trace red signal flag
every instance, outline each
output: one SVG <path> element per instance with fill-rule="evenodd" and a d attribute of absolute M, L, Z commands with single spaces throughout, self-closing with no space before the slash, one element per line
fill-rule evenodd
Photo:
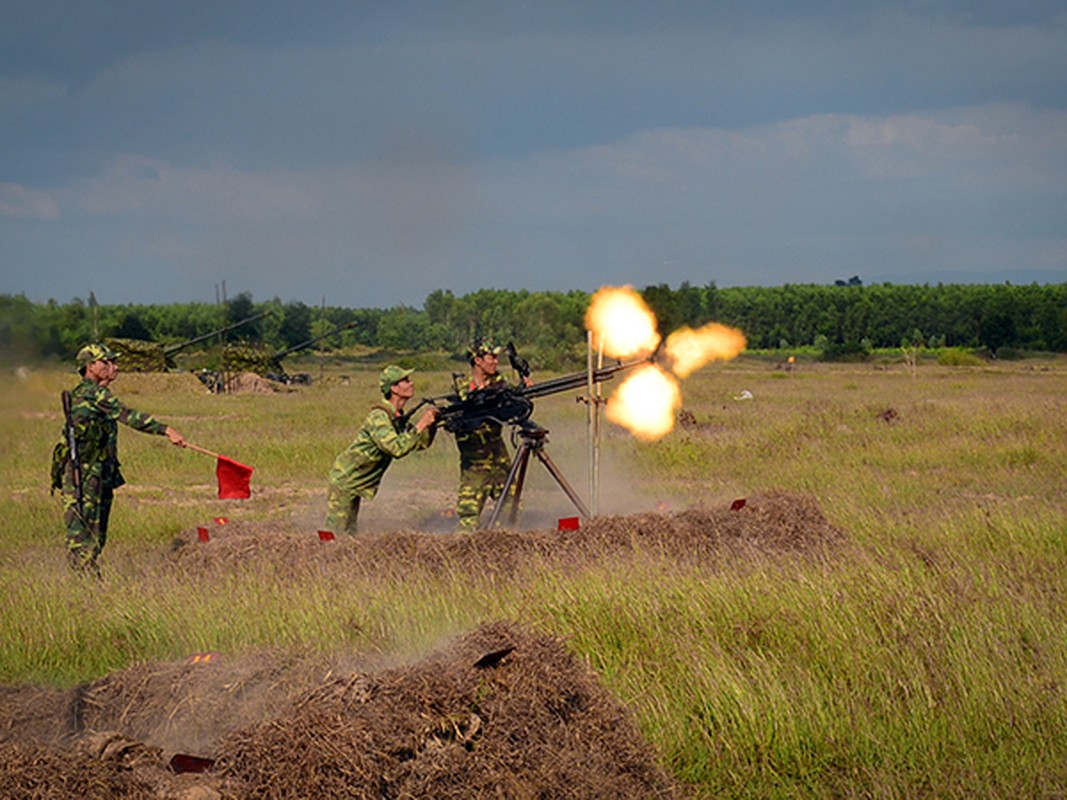
<path fill-rule="evenodd" d="M 318 534 L 320 541 L 331 541 L 335 540 L 335 536 L 332 531 L 324 530 L 318 530 Z"/>
<path fill-rule="evenodd" d="M 746 498 L 741 498 L 733 501 L 730 507 L 730 511 L 737 511 L 745 507 L 746 503 Z"/>
<path fill-rule="evenodd" d="M 242 499 L 250 497 L 250 479 L 253 472 L 253 467 L 245 465 L 223 456 L 219 456 L 217 460 L 218 497 L 225 499 Z"/>
<path fill-rule="evenodd" d="M 580 520 L 577 516 L 573 517 L 560 518 L 558 521 L 558 530 L 562 531 L 571 530 L 578 530 L 580 526 Z"/>
<path fill-rule="evenodd" d="M 210 542 L 210 537 L 208 529 L 205 527 L 198 527 L 198 538 L 200 542 Z"/>

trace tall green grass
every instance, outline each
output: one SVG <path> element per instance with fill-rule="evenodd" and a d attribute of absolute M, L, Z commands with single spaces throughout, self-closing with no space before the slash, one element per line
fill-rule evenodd
<path fill-rule="evenodd" d="M 650 444 L 609 429 L 603 440 L 603 512 L 721 503 L 772 488 L 811 494 L 848 542 L 820 558 L 739 555 L 700 569 L 641 552 L 580 570 L 549 570 L 536 563 L 514 578 L 420 571 L 355 578 L 324 559 L 291 564 L 255 559 L 227 570 L 176 571 L 165 555 L 174 535 L 218 515 L 308 527 L 322 510 L 325 472 L 374 399 L 372 374 L 357 374 L 351 387 L 329 381 L 291 394 L 213 397 L 178 379 L 122 375 L 115 389 L 129 404 L 163 416 L 191 440 L 256 466 L 253 499 L 237 502 L 214 498 L 213 462 L 129 430 L 120 433 L 129 485 L 119 491 L 102 584 L 77 580 L 64 569 L 58 499 L 47 495 L 47 461 L 59 424 L 56 397 L 70 376 L 34 375 L 1 396 L 4 536 L 0 552 L 0 682 L 69 685 L 145 659 L 176 659 L 203 650 L 237 652 L 266 647 L 339 654 L 350 650 L 416 657 L 442 638 L 490 619 L 511 618 L 565 637 L 570 647 L 630 709 L 668 768 L 702 797 L 1055 797 L 1067 795 L 1067 371 L 1064 362 L 972 368 L 921 364 L 916 373 L 855 365 L 805 367 L 791 374 L 743 361 L 706 370 L 683 383 L 684 403 L 698 423 Z M 407 503 L 414 518 L 451 499 L 456 475 L 454 444 L 444 435 L 431 451 L 394 463 L 372 507 Z M 537 419 L 552 430 L 550 452 L 584 495 L 584 411 L 567 397 L 538 400 Z M 528 511 L 540 502 L 567 513 L 566 503 L 536 471 Z M 446 390 L 447 375 L 426 374 L 419 394 Z"/>

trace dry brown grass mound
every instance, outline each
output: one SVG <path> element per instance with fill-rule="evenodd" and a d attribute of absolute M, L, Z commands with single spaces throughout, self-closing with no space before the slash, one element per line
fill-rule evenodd
<path fill-rule="evenodd" d="M 62 753 L 39 745 L 27 745 L 10 743 L 0 745 L 0 784 L 4 797 L 13 800 L 27 798 L 38 800 L 70 800 L 77 797 L 86 800 L 103 800 L 107 798 L 152 798 L 158 796 L 150 785 L 116 762 L 97 758 L 85 752 Z"/>
<path fill-rule="evenodd" d="M 417 568 L 445 574 L 513 574 L 525 569 L 562 568 L 573 569 L 635 554 L 650 554 L 674 561 L 712 566 L 739 555 L 750 556 L 820 558 L 841 548 L 847 539 L 827 520 L 814 498 L 783 491 L 771 491 L 747 499 L 743 507 L 696 508 L 676 513 L 646 513 L 624 516 L 601 516 L 585 522 L 579 530 L 485 530 L 472 533 L 438 534 L 411 531 L 340 538 L 321 543 L 315 531 L 297 532 L 276 526 L 238 522 L 212 529 L 210 543 L 198 543 L 196 530 L 185 531 L 176 541 L 171 557 L 178 568 L 196 572 L 207 569 L 230 569 L 238 564 L 261 560 L 284 562 L 292 569 L 342 561 L 350 574 L 402 577 Z"/>
<path fill-rule="evenodd" d="M 543 797 L 676 797 L 680 790 L 661 769 L 626 713 L 558 641 L 509 624 L 496 622 L 472 632 L 417 664 L 315 680 L 296 692 L 292 680 L 265 680 L 286 670 L 284 662 L 269 659 L 237 669 L 225 658 L 194 667 L 184 664 L 138 666 L 69 692 L 6 690 L 0 697 L 0 780 L 7 798 L 256 798 Z M 193 754 L 216 761 L 204 774 L 176 774 L 159 737 L 167 719 L 197 717 L 214 709 L 202 724 L 214 726 L 221 736 Z M 250 710 L 233 689 L 252 675 L 257 686 L 256 723 L 236 725 Z M 49 729 L 41 715 L 18 718 L 36 697 L 60 713 Z"/>
<path fill-rule="evenodd" d="M 387 670 L 377 675 L 354 674 L 334 680 L 303 697 L 287 715 L 237 732 L 220 746 L 221 772 L 238 778 L 258 797 L 341 797 L 345 796 L 462 798 L 479 797 L 674 797 L 676 790 L 624 712 L 556 640 L 533 636 L 516 627 L 499 623 L 483 627 L 418 665 Z"/>

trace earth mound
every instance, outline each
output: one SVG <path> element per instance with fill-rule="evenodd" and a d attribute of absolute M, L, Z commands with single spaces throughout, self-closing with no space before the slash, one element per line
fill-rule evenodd
<path fill-rule="evenodd" d="M 557 639 L 531 633 L 513 623 L 485 624 L 416 664 L 331 675 L 297 690 L 283 660 L 234 665 L 224 656 L 197 663 L 137 666 L 68 692 L 6 689 L 0 696 L 0 776 L 7 798 L 169 798 L 180 800 L 227 798 L 574 797 L 674 798 L 683 792 L 656 763 L 655 756 L 626 713 Z M 193 753 L 169 749 L 183 743 L 172 729 L 168 748 L 160 744 L 167 725 L 204 714 L 213 703 L 215 712 L 201 723 L 219 733 L 212 739 L 204 729 L 186 731 Z M 246 724 L 249 697 L 258 721 Z M 256 691 L 244 692 L 241 683 L 251 678 Z M 26 713 L 35 702 L 49 713 Z"/>
<path fill-rule="evenodd" d="M 352 574 L 403 576 L 415 568 L 447 573 L 512 575 L 527 569 L 576 569 L 638 554 L 649 554 L 681 563 L 714 567 L 734 557 L 758 555 L 771 558 L 822 558 L 841 549 L 847 541 L 843 533 L 827 520 L 814 498 L 785 491 L 769 491 L 721 508 L 694 508 L 674 513 L 648 512 L 634 515 L 593 517 L 574 530 L 483 530 L 470 533 L 435 534 L 422 531 L 374 532 L 322 542 L 314 531 L 296 532 L 281 525 L 235 521 L 211 530 L 209 543 L 200 543 L 196 528 L 185 531 L 176 539 L 170 556 L 176 568 L 193 572 L 212 569 L 225 570 L 257 560 L 284 562 L 292 570 L 339 562 Z"/>

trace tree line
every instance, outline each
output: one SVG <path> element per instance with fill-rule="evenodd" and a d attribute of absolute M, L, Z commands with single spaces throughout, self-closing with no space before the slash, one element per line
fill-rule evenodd
<path fill-rule="evenodd" d="M 258 341 L 280 352 L 326 334 L 313 348 L 328 351 L 361 346 L 392 351 L 438 351 L 461 353 L 475 335 L 510 342 L 537 355 L 542 367 L 585 360 L 584 314 L 591 298 L 590 293 L 486 289 L 459 296 L 439 288 L 428 295 L 420 308 L 405 305 L 387 309 L 310 306 L 298 301 L 257 301 L 246 291 L 222 303 L 180 303 L 164 305 L 101 305 L 78 298 L 65 303 L 33 303 L 21 295 L 0 295 L 0 352 L 13 360 L 68 359 L 86 342 L 107 337 L 138 339 L 172 346 L 221 329 L 266 310 L 271 313 L 251 323 L 220 335 L 218 339 Z M 652 284 L 639 291 L 654 313 L 663 334 L 684 325 L 696 328 L 713 321 L 741 329 L 747 337 L 750 349 L 785 351 L 813 347 L 827 357 L 862 354 L 875 349 L 920 346 L 982 349 L 994 355 L 1015 351 L 1067 352 L 1067 283 L 1018 285 L 865 285 L 855 280 L 837 285 L 788 284 L 778 287 L 737 287 Z"/>

